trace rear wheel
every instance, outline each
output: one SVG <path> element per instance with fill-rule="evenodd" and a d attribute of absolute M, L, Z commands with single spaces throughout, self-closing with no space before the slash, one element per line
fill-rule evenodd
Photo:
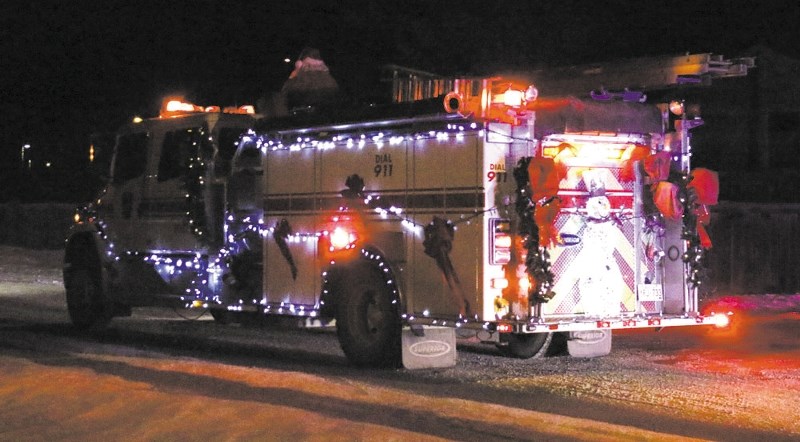
<path fill-rule="evenodd" d="M 77 329 L 99 328 L 106 327 L 113 315 L 113 307 L 103 291 L 100 279 L 99 265 L 86 253 L 84 252 L 74 258 L 69 269 L 65 274 L 65 283 L 66 299 L 69 315 L 72 323 Z"/>
<path fill-rule="evenodd" d="M 553 333 L 535 333 L 531 334 L 507 334 L 501 335 L 501 344 L 497 345 L 500 352 L 505 356 L 523 359 L 537 358 L 542 357 L 548 354 L 548 350 L 553 340 Z"/>
<path fill-rule="evenodd" d="M 369 268 L 362 268 L 352 273 L 337 285 L 336 313 L 337 333 L 343 351 L 352 363 L 362 366 L 385 367 L 396 367 L 400 365 L 401 357 L 400 337 L 401 325 L 396 305 L 392 303 L 392 297 L 385 283 L 376 270 Z"/>
<path fill-rule="evenodd" d="M 546 356 L 564 356 L 568 355 L 568 332 L 558 332 L 553 334 L 552 340 L 547 350 Z"/>

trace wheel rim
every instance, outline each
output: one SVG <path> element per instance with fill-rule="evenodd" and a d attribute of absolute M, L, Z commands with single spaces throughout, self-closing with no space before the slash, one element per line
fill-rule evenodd
<path fill-rule="evenodd" d="M 386 319 L 386 312 L 381 308 L 379 296 L 378 294 L 371 290 L 367 294 L 365 306 L 365 326 L 367 334 L 372 335 L 378 335 L 385 323 Z"/>
<path fill-rule="evenodd" d="M 370 269 L 362 269 L 362 271 L 354 275 L 354 279 L 341 287 L 340 298 L 336 304 L 337 314 L 337 332 L 341 346 L 349 360 L 357 365 L 376 366 L 395 366 L 399 360 L 400 350 L 400 322 L 394 309 L 390 293 L 384 289 L 385 283 L 378 273 Z"/>
<path fill-rule="evenodd" d="M 74 276 L 69 298 L 71 306 L 74 310 L 85 312 L 92 308 L 93 302 L 95 295 L 95 288 L 93 283 L 85 272 L 82 271 Z"/>

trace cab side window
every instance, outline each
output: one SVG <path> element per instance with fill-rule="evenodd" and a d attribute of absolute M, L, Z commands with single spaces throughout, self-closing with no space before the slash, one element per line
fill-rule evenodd
<path fill-rule="evenodd" d="M 191 128 L 172 131 L 166 133 L 162 147 L 159 164 L 157 179 L 161 182 L 176 178 L 184 177 L 188 172 L 189 165 L 193 158 L 197 157 L 200 143 L 200 137 L 202 132 L 201 128 Z"/>
<path fill-rule="evenodd" d="M 114 184 L 120 184 L 129 180 L 140 177 L 144 174 L 147 155 L 147 147 L 148 133 L 140 132 L 122 136 L 118 139 L 112 174 Z"/>

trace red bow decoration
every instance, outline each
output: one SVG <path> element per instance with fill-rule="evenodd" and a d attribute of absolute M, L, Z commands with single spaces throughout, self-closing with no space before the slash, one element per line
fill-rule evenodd
<path fill-rule="evenodd" d="M 649 177 L 655 182 L 668 180 L 671 161 L 670 153 L 666 152 L 659 152 L 655 154 L 647 156 L 644 160 L 644 168 Z"/>
<path fill-rule="evenodd" d="M 706 205 L 696 205 L 694 211 L 696 218 L 696 228 L 700 241 L 701 246 L 706 249 L 711 248 L 712 244 L 710 237 L 705 228 L 710 222 L 710 213 Z"/>
<path fill-rule="evenodd" d="M 577 155 L 575 147 L 567 143 L 561 143 L 558 147 L 558 152 L 555 156 L 554 159 L 557 175 L 559 178 L 567 176 L 567 170 L 568 166 L 565 163 L 566 159 L 575 158 Z"/>
<path fill-rule="evenodd" d="M 635 145 L 635 146 L 627 148 L 622 157 L 623 162 L 620 172 L 620 180 L 629 182 L 635 180 L 634 167 L 634 163 L 638 160 L 643 160 L 650 155 L 651 150 L 649 147 L 641 145 Z"/>
<path fill-rule="evenodd" d="M 704 225 L 697 223 L 697 232 L 700 239 L 701 247 L 705 249 L 708 249 L 712 247 L 712 243 L 709 235 L 706 230 Z"/>
<path fill-rule="evenodd" d="M 530 160 L 528 167 L 529 182 L 532 194 L 531 198 L 534 203 L 544 198 L 555 196 L 557 194 L 561 177 L 552 158 L 535 157 Z"/>
<path fill-rule="evenodd" d="M 681 218 L 683 214 L 683 205 L 678 197 L 678 186 L 673 183 L 665 181 L 660 181 L 654 185 L 654 197 L 653 195 L 655 205 L 666 218 L 676 220 Z"/>
<path fill-rule="evenodd" d="M 699 205 L 695 207 L 693 212 L 695 215 L 698 223 L 704 225 L 708 225 L 710 222 L 710 213 L 706 205 Z"/>
<path fill-rule="evenodd" d="M 687 188 L 692 189 L 696 195 L 694 213 L 697 219 L 696 228 L 700 241 L 702 247 L 707 249 L 712 247 L 712 242 L 705 228 L 710 222 L 710 214 L 706 205 L 714 205 L 718 203 L 719 188 L 718 173 L 704 168 L 696 168 L 691 173 L 691 179 L 687 185 Z"/>
<path fill-rule="evenodd" d="M 704 168 L 696 168 L 691 173 L 691 179 L 687 185 L 687 187 L 694 190 L 697 197 L 696 203 L 703 205 L 714 205 L 718 203 L 719 186 L 718 173 Z"/>
<path fill-rule="evenodd" d="M 535 207 L 534 216 L 534 220 L 539 230 L 539 247 L 548 247 L 559 243 L 559 233 L 555 226 L 555 221 L 561 207 L 559 198 L 555 198 L 544 205 Z"/>

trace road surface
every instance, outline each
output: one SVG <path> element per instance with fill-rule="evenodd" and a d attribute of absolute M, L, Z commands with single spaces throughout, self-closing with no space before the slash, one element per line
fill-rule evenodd
<path fill-rule="evenodd" d="M 0 440 L 498 440 L 800 440 L 800 315 L 789 297 L 767 296 L 746 298 L 749 303 L 739 302 L 733 329 L 715 333 L 693 329 L 615 333 L 612 355 L 593 359 L 558 357 L 523 361 L 500 357 L 493 347 L 471 343 L 461 343 L 455 368 L 413 371 L 356 369 L 347 363 L 333 332 L 275 325 L 220 325 L 201 311 L 137 310 L 131 318 L 116 318 L 107 331 L 81 334 L 69 326 L 59 270 L 59 252 L 0 248 Z M 768 307 L 761 306 L 761 299 L 770 299 Z"/>

